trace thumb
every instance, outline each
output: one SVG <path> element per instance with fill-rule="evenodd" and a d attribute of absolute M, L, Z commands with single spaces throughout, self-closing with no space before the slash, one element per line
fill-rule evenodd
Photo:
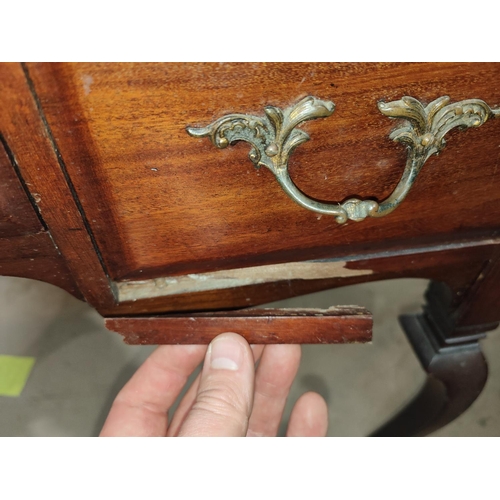
<path fill-rule="evenodd" d="M 249 345 L 244 338 L 234 333 L 225 333 L 216 337 L 209 346 L 205 359 L 197 395 L 192 407 L 183 423 L 179 432 L 179 436 L 245 436 L 253 404 L 254 384 L 255 372 L 253 355 Z"/>

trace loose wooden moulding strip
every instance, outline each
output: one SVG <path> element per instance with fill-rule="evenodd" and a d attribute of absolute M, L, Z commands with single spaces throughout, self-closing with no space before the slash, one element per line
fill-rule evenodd
<path fill-rule="evenodd" d="M 240 334 L 251 344 L 317 344 L 370 342 L 372 337 L 372 314 L 364 308 L 356 306 L 337 306 L 326 309 L 249 309 L 236 311 L 148 317 L 135 317 L 105 318 L 105 324 L 108 329 L 123 335 L 125 343 L 132 345 L 154 344 L 208 344 L 216 336 L 225 332 L 234 332 Z"/>

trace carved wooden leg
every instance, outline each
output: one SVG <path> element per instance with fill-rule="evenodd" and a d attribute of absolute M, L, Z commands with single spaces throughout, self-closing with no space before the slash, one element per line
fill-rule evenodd
<path fill-rule="evenodd" d="M 401 412 L 388 423 L 373 434 L 373 436 L 409 436 L 426 435 L 451 422 L 467 409 L 476 399 L 485 385 L 488 371 L 486 362 L 477 341 L 484 337 L 484 333 L 496 328 L 500 319 L 500 250 L 495 255 L 489 260 L 474 282 L 466 290 L 452 289 L 442 283 L 432 282 L 426 294 L 427 303 L 422 315 L 402 316 L 401 322 L 414 349 L 428 375 L 427 381 L 418 396 Z"/>
<path fill-rule="evenodd" d="M 376 432 L 373 436 L 419 436 L 426 435 L 450 423 L 467 409 L 480 394 L 486 382 L 488 371 L 486 362 L 476 338 L 463 344 L 440 346 L 440 340 L 424 315 L 407 315 L 400 318 L 403 327 L 421 363 L 428 374 L 425 384 L 415 399 L 395 417 Z"/>

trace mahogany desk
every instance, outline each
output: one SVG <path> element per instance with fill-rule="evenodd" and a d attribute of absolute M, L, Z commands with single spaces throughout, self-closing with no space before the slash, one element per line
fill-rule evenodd
<path fill-rule="evenodd" d="M 422 315 L 402 317 L 402 324 L 429 377 L 424 389 L 411 406 L 376 434 L 381 435 L 422 435 L 445 425 L 470 406 L 484 386 L 488 370 L 477 341 L 500 322 L 500 119 L 500 64 L 435 64 L 9 64 L 0 64 L 0 274 L 47 281 L 90 303 L 129 344 L 207 342 L 230 322 L 251 342 L 351 342 L 371 339 L 371 315 L 361 308 L 254 312 L 245 308 L 306 293 L 368 281 L 406 277 L 431 278 Z"/>

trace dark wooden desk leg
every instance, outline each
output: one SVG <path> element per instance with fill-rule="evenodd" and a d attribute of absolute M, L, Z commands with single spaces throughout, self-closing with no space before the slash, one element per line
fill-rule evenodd
<path fill-rule="evenodd" d="M 428 374 L 426 382 L 417 397 L 404 409 L 390 421 L 371 435 L 376 436 L 423 436 L 435 431 L 454 420 L 474 402 L 481 392 L 487 380 L 488 368 L 478 342 L 486 332 L 496 328 L 500 319 L 500 256 L 497 251 L 496 258 L 489 261 L 474 283 L 466 290 L 453 290 L 442 283 L 432 282 L 426 294 L 427 303 L 422 314 L 402 316 L 400 321 L 422 365 Z"/>
<path fill-rule="evenodd" d="M 403 327 L 423 367 L 429 375 L 418 396 L 395 417 L 376 432 L 372 436 L 419 436 L 426 435 L 448 424 L 460 415 L 474 402 L 481 392 L 487 380 L 488 368 L 477 339 L 459 345 L 443 346 L 439 344 L 440 340 L 424 315 L 408 315 L 400 318 Z"/>

